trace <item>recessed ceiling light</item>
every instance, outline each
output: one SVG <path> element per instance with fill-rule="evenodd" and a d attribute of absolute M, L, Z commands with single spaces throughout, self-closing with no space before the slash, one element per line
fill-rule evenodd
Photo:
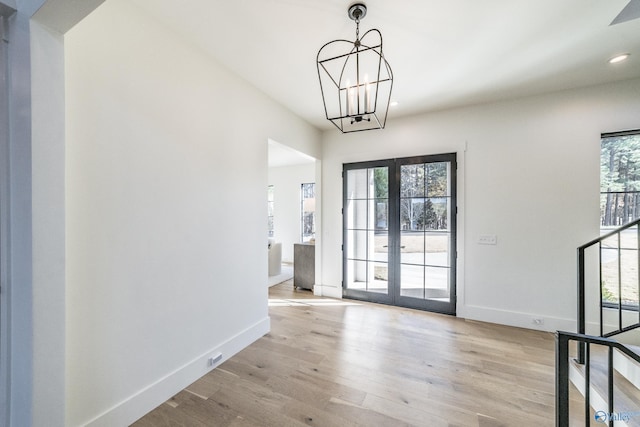
<path fill-rule="evenodd" d="M 398 104 L 398 101 L 391 101 L 389 105 L 391 106 L 389 107 L 394 107 L 398 106 L 399 102 Z"/>
<path fill-rule="evenodd" d="M 617 55 L 611 58 L 608 62 L 612 64 L 620 62 L 625 60 L 631 55 L 627 53 L 626 53 L 624 54 Z"/>

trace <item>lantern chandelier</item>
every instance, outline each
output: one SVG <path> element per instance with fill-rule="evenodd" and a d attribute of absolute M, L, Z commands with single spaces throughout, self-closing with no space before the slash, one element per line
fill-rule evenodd
<path fill-rule="evenodd" d="M 326 43 L 317 53 L 317 67 L 326 117 L 343 133 L 385 128 L 391 95 L 393 80 L 391 67 L 384 57 L 382 45 L 382 35 L 378 29 L 370 29 L 360 38 L 359 31 L 360 22 L 368 12 L 364 3 L 355 3 L 348 8 L 348 17 L 356 22 L 356 41 L 340 39 Z"/>

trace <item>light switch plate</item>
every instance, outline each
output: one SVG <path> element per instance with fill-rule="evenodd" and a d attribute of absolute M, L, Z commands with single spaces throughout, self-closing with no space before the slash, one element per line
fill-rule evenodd
<path fill-rule="evenodd" d="M 479 244 L 488 245 L 496 245 L 497 243 L 497 236 L 495 235 L 480 235 L 478 241 Z"/>

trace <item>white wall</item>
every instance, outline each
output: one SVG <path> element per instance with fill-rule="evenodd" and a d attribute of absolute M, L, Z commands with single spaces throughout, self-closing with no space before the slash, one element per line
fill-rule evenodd
<path fill-rule="evenodd" d="M 65 258 L 65 200 L 64 57 L 63 35 L 33 22 L 31 26 L 32 89 L 32 121 L 37 124 L 32 128 L 32 239 L 33 250 L 32 275 L 34 292 L 32 296 L 33 322 L 33 425 L 63 425 L 65 418 Z"/>
<path fill-rule="evenodd" d="M 532 317 L 545 318 L 544 330 L 575 329 L 576 303 L 576 247 L 598 235 L 599 201 L 599 149 L 601 133 L 640 127 L 640 79 L 625 82 L 422 115 L 388 122 L 386 130 L 345 135 L 330 131 L 323 134 L 323 293 L 338 295 L 341 279 L 341 171 L 342 163 L 457 151 L 459 164 L 458 316 L 532 328 Z M 480 234 L 496 234 L 499 242 L 496 246 L 479 245 L 477 241 Z"/>
<path fill-rule="evenodd" d="M 2 45 L 3 65 L 8 73 L 6 102 L 10 112 L 8 126 L 3 129 L 9 141 L 2 139 L 3 175 L 0 196 L 1 249 L 0 256 L 3 289 L 1 326 L 2 330 L 0 373 L 0 424 L 10 426 L 37 425 L 63 425 L 65 412 L 64 389 L 65 376 L 64 351 L 64 78 L 62 33 L 55 23 L 34 15 L 46 3 L 42 0 L 0 1 L 0 14 L 8 15 Z M 89 0 L 71 8 L 73 17 L 63 19 L 67 24 L 83 16 L 101 0 Z M 65 0 L 54 0 L 58 6 L 68 6 Z"/>
<path fill-rule="evenodd" d="M 274 185 L 274 237 L 276 241 L 282 243 L 282 252 L 283 262 L 293 262 L 293 243 L 301 243 L 301 183 L 315 183 L 316 175 L 315 163 L 308 164 L 269 168 L 268 173 L 269 185 Z"/>
<path fill-rule="evenodd" d="M 206 372 L 208 356 L 220 349 L 226 359 L 268 330 L 267 293 L 267 248 L 260 236 L 266 236 L 267 138 L 272 137 L 288 145 L 303 144 L 308 152 L 319 153 L 319 133 L 138 11 L 124 0 L 110 0 L 65 35 L 67 124 L 66 153 L 66 301 L 67 425 L 79 425 L 93 420 L 96 425 L 126 425 Z"/>

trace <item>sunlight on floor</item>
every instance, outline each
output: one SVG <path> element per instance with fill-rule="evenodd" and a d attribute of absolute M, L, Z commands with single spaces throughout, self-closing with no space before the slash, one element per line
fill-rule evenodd
<path fill-rule="evenodd" d="M 312 299 L 284 299 L 270 298 L 268 305 L 273 307 L 284 306 L 356 306 L 360 304 L 354 302 L 350 302 L 333 299 L 320 299 L 316 298 Z"/>

